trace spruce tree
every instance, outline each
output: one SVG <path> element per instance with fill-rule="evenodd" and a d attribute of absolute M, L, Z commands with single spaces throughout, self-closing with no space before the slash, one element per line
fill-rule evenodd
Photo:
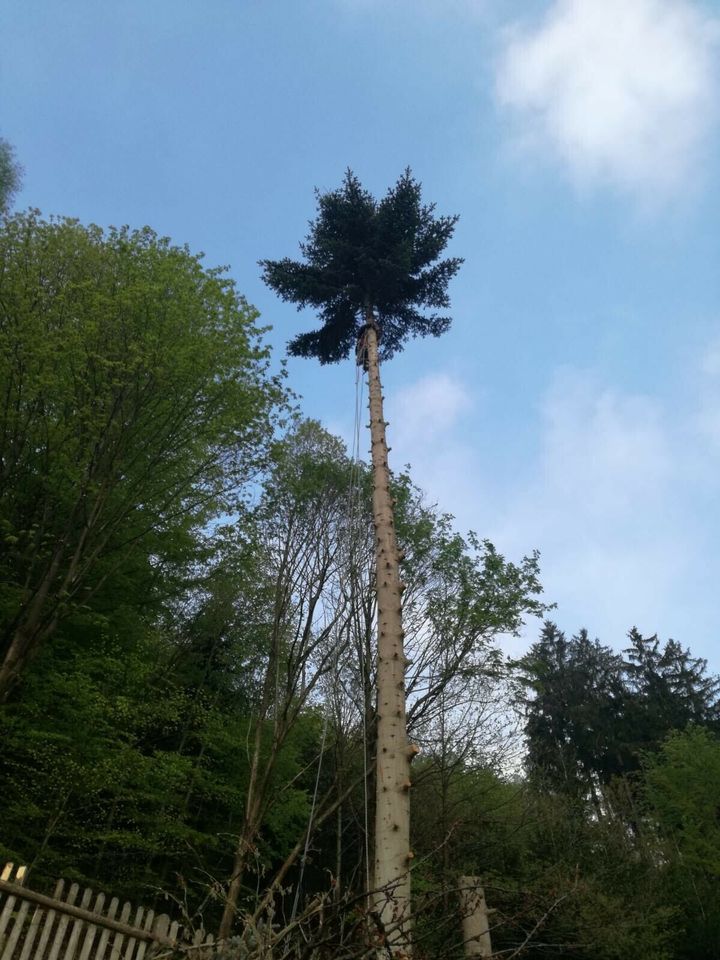
<path fill-rule="evenodd" d="M 645 637 L 634 626 L 628 633 L 629 646 L 624 650 L 627 658 L 624 664 L 625 680 L 630 696 L 629 726 L 635 755 L 635 766 L 639 766 L 639 752 L 649 749 L 655 750 L 671 730 L 684 730 L 690 724 L 707 727 L 716 730 L 720 729 L 720 678 L 707 673 L 707 661 L 695 657 L 677 641 L 670 639 L 663 645 L 657 635 Z"/>
<path fill-rule="evenodd" d="M 315 358 L 322 364 L 342 361 L 356 348 L 359 361 L 368 372 L 374 489 L 373 504 L 376 538 L 378 638 L 377 756 L 374 881 L 376 907 L 391 954 L 399 958 L 407 952 L 410 905 L 409 793 L 410 761 L 416 749 L 408 743 L 405 718 L 405 661 L 401 612 L 402 585 L 393 513 L 379 362 L 397 354 L 409 337 L 443 334 L 452 321 L 440 312 L 449 306 L 448 285 L 463 261 L 456 257 L 441 258 L 457 222 L 456 216 L 436 216 L 433 205 L 422 204 L 421 187 L 408 168 L 381 200 L 376 200 L 349 169 L 339 189 L 317 195 L 317 216 L 301 249 L 303 259 L 262 260 L 263 279 L 282 299 L 316 311 L 322 323 L 318 329 L 297 335 L 289 344 L 290 355 Z M 235 904 L 228 902 L 230 920 Z"/>

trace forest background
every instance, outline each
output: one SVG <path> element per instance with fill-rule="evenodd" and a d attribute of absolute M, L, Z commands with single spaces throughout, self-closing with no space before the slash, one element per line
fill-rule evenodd
<path fill-rule="evenodd" d="M 332 889 L 339 902 L 362 889 L 368 836 L 362 778 L 372 740 L 373 693 L 367 479 L 353 431 L 352 371 L 282 370 L 278 360 L 296 315 L 273 303 L 257 281 L 256 258 L 285 254 L 312 210 L 311 187 L 334 185 L 350 160 L 380 189 L 409 162 L 443 208 L 461 211 L 456 251 L 469 261 L 453 297 L 458 321 L 446 344 L 414 344 L 388 381 L 400 530 L 407 557 L 411 732 L 423 749 L 414 766 L 413 819 L 419 946 L 431 956 L 460 954 L 454 889 L 461 871 L 484 877 L 500 956 L 711 957 L 718 956 L 717 685 L 699 656 L 713 657 L 717 618 L 717 315 L 716 16 L 712 4 L 667 0 L 548 2 L 530 19 L 520 3 L 376 4 L 371 0 L 225 5 L 217 18 L 195 5 L 129 3 L 122 17 L 77 0 L 64 6 L 14 1 L 2 41 L 3 125 L 27 170 L 17 204 L 80 217 L 81 223 L 18 213 L 2 227 L 2 683 L 2 856 L 29 862 L 39 885 L 62 873 L 144 902 L 164 902 L 213 928 L 239 837 L 251 854 L 244 878 L 244 908 L 258 902 L 281 871 L 279 908 L 289 917 L 294 898 Z M 92 228 L 90 222 L 153 224 L 160 231 Z M 306 829 L 316 822 L 300 884 Z M 232 274 L 205 266 L 230 260 Z"/>
<path fill-rule="evenodd" d="M 309 896 L 330 895 L 335 904 L 362 903 L 373 845 L 366 790 L 374 755 L 374 560 L 368 467 L 359 457 L 362 392 L 358 367 L 357 439 L 352 452 L 316 422 L 302 418 L 282 376 L 272 375 L 257 316 L 222 270 L 205 268 L 198 257 L 145 230 L 107 230 L 30 213 L 5 216 L 0 233 L 1 556 L 3 822 L 0 855 L 29 863 L 36 883 L 62 875 L 157 905 L 169 899 L 196 926 L 214 926 L 241 849 L 243 911 L 270 901 L 286 921 Z M 500 956 L 713 957 L 718 943 L 719 682 L 683 645 L 630 631 L 623 655 L 580 632 L 568 639 L 549 619 L 524 658 L 506 658 L 499 642 L 550 610 L 542 598 L 537 553 L 511 563 L 487 540 L 455 531 L 452 518 L 427 501 L 407 472 L 395 475 L 396 523 L 403 559 L 409 735 L 420 748 L 411 791 L 417 955 L 447 957 L 462 955 L 457 899 L 458 876 L 481 875 L 493 910 L 493 943 Z M 5 187 L 18 171 L 5 145 Z"/>

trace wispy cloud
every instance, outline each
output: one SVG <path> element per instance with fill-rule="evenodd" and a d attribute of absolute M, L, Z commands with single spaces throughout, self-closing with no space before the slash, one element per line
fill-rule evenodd
<path fill-rule="evenodd" d="M 515 467 L 514 476 L 496 477 L 496 466 L 479 454 L 477 432 L 487 429 L 490 399 L 474 397 L 473 387 L 445 374 L 426 377 L 389 397 L 393 466 L 410 461 L 414 478 L 441 507 L 457 515 L 459 526 L 491 538 L 506 556 L 514 560 L 536 547 L 541 551 L 542 578 L 548 599 L 558 603 L 557 620 L 570 632 L 584 625 L 607 642 L 621 646 L 626 632 L 634 623 L 642 630 L 675 636 L 701 654 L 711 655 L 717 608 L 712 586 L 720 576 L 720 563 L 714 545 L 720 532 L 720 518 L 713 508 L 718 496 L 720 468 L 720 366 L 718 344 L 709 345 L 688 377 L 694 394 L 673 408 L 657 397 L 608 385 L 596 372 L 569 367 L 556 369 L 536 412 L 537 445 Z"/>
<path fill-rule="evenodd" d="M 561 622 L 571 616 L 570 630 L 585 625 L 601 633 L 606 641 L 618 642 L 634 622 L 643 629 L 666 631 L 671 625 L 671 611 L 682 601 L 696 556 L 691 542 L 692 527 L 686 514 L 687 493 L 681 495 L 685 477 L 677 459 L 679 438 L 655 399 L 608 388 L 586 371 L 566 369 L 558 371 L 540 409 L 540 454 L 510 497 L 500 504 L 500 520 L 494 534 L 502 548 L 514 551 L 536 545 L 543 553 L 543 576 L 550 598 L 558 602 Z"/>
<path fill-rule="evenodd" d="M 713 452 L 720 454 L 720 338 L 708 345 L 701 359 L 700 366 L 700 376 L 698 382 L 699 394 L 702 400 L 696 416 L 695 423 L 701 442 L 707 443 Z"/>
<path fill-rule="evenodd" d="M 700 366 L 701 372 L 711 379 L 720 380 L 720 339 L 711 343 L 706 349 L 701 359 Z"/>
<path fill-rule="evenodd" d="M 411 465 L 413 479 L 421 485 L 431 499 L 436 500 L 443 511 L 454 513 L 456 509 L 472 503 L 480 495 L 482 480 L 476 469 L 476 456 L 469 432 L 480 401 L 476 390 L 444 371 L 437 371 L 389 394 L 387 405 L 390 442 L 392 446 L 392 466 L 397 470 L 407 464 Z"/>
<path fill-rule="evenodd" d="M 437 440 L 454 428 L 460 416 L 471 409 L 473 404 L 470 394 L 465 386 L 444 371 L 428 375 L 397 391 L 391 402 L 394 425 L 399 434 L 397 442 L 405 446 Z"/>
<path fill-rule="evenodd" d="M 696 175 L 717 113 L 717 67 L 719 23 L 692 0 L 555 0 L 543 20 L 535 26 L 517 25 L 506 31 L 496 79 L 497 102 L 515 116 L 518 140 L 535 156 L 554 156 L 578 184 L 606 183 L 643 195 L 677 191 L 688 176 Z"/>

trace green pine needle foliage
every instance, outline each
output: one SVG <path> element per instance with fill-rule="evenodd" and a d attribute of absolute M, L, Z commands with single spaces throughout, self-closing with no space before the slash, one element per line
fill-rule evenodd
<path fill-rule="evenodd" d="M 319 329 L 300 334 L 289 342 L 290 355 L 316 358 L 323 364 L 345 359 L 354 347 L 356 337 L 370 307 L 382 331 L 381 356 L 386 359 L 399 350 L 408 337 L 444 334 L 450 326 L 451 318 L 438 312 L 449 307 L 448 284 L 463 262 L 459 257 L 440 258 L 453 234 L 457 216 L 435 216 L 434 205 L 422 204 L 421 187 L 408 169 L 379 202 L 363 188 L 357 177 L 348 169 L 340 189 L 317 194 L 317 216 L 301 249 L 304 260 L 261 260 L 264 281 L 284 300 L 315 309 L 323 323 Z"/>

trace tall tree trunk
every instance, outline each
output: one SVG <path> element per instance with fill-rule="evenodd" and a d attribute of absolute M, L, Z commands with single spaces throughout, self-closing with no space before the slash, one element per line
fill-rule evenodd
<path fill-rule="evenodd" d="M 261 822 L 261 807 L 262 797 L 258 796 L 260 775 L 259 765 L 262 737 L 262 728 L 263 718 L 259 718 L 256 725 L 255 741 L 249 780 L 247 791 L 245 816 L 234 855 L 233 868 L 217 939 L 222 942 L 230 936 L 244 877 L 247 858 Z"/>
<path fill-rule="evenodd" d="M 335 903 L 340 902 L 342 894 L 342 855 L 343 851 L 342 846 L 343 814 L 342 803 L 337 808 L 336 823 L 335 882 L 334 895 Z M 339 776 L 338 783 L 338 793 L 342 793 L 342 780 Z"/>
<path fill-rule="evenodd" d="M 404 632 L 402 628 L 401 597 L 404 586 L 400 580 L 399 557 L 390 489 L 390 479 L 378 355 L 378 328 L 369 308 L 363 333 L 364 359 L 369 377 L 369 399 L 373 477 L 373 507 L 376 539 L 378 682 L 374 885 L 376 909 L 387 932 L 387 940 L 393 956 L 399 958 L 409 955 L 410 895 L 409 799 L 411 754 L 406 729 Z"/>
<path fill-rule="evenodd" d="M 0 703 L 4 703 L 18 680 L 28 658 L 38 645 L 44 628 L 47 631 L 53 629 L 54 618 L 43 617 L 44 609 L 62 562 L 64 542 L 56 548 L 46 572 L 20 616 L 20 621 L 16 625 L 10 638 L 0 668 Z"/>

